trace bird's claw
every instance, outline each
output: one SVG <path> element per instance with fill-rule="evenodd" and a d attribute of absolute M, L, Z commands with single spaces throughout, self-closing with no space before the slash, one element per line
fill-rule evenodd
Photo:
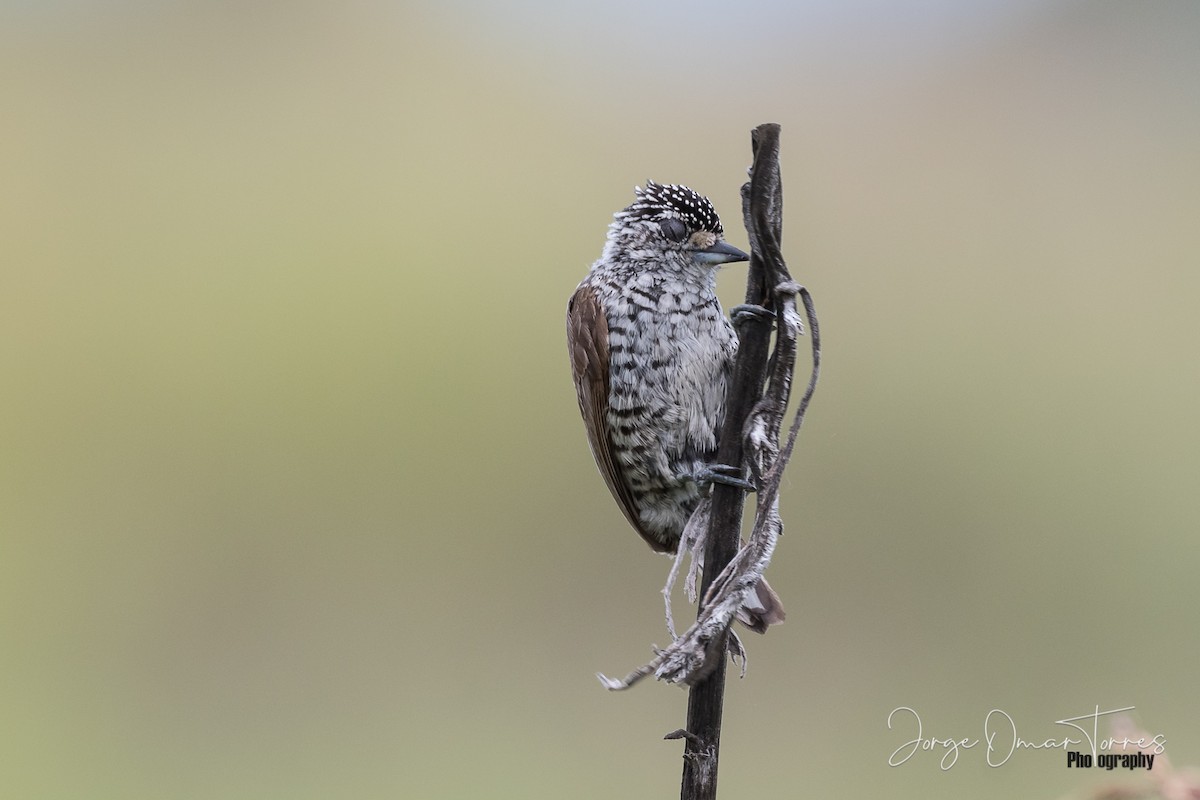
<path fill-rule="evenodd" d="M 729 465 L 719 464 L 711 464 L 704 467 L 695 477 L 696 482 L 702 485 L 720 484 L 748 491 L 757 491 L 757 486 L 741 477 L 741 469 Z"/>
<path fill-rule="evenodd" d="M 752 304 L 742 304 L 731 308 L 731 319 L 735 327 L 747 322 L 759 320 L 773 320 L 777 317 L 774 312 L 760 305 Z"/>

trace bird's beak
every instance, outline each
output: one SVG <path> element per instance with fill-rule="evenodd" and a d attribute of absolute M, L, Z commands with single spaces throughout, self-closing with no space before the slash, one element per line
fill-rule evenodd
<path fill-rule="evenodd" d="M 748 261 L 749 255 L 737 248 L 723 241 L 719 241 L 710 247 L 693 252 L 693 257 L 696 262 L 709 265 L 717 265 L 731 262 Z"/>

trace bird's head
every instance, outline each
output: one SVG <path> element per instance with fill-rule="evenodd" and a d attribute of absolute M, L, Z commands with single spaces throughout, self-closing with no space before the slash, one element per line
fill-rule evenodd
<path fill-rule="evenodd" d="M 647 181 L 645 188 L 635 187 L 636 201 L 613 216 L 615 221 L 610 225 L 605 252 L 606 257 L 636 262 L 642 261 L 676 265 L 682 272 L 698 268 L 711 272 L 724 263 L 748 260 L 749 255 L 723 241 L 723 228 L 712 203 L 705 197 L 688 187 Z"/>

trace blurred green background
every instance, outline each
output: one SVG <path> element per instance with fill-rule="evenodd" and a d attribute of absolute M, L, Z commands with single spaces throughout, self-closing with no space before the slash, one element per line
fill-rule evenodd
<path fill-rule="evenodd" d="M 715 200 L 734 244 L 746 246 L 737 204 L 754 124 L 783 123 L 786 256 L 817 299 L 825 338 L 825 372 L 782 498 L 788 528 L 770 573 L 790 612 L 787 625 L 749 641 L 749 675 L 729 685 L 721 775 L 722 797 L 1060 798 L 1135 778 L 1066 768 L 1062 751 L 1022 753 L 992 770 L 977 747 L 944 773 L 930 753 L 891 769 L 887 757 L 913 734 L 885 727 L 893 707 L 918 708 L 928 735 L 979 738 L 988 709 L 1004 708 L 1030 740 L 1070 733 L 1053 720 L 1128 705 L 1177 765 L 1200 763 L 1197 493 L 1200 441 L 1196 311 L 1200 288 L 1200 7 L 1197 3 L 638 3 L 435 3 L 29 2 L 4 3 L 0 26 L 0 795 L 17 798 L 589 798 L 677 796 L 681 747 L 660 737 L 684 723 L 685 693 L 659 684 L 608 695 L 592 673 L 623 674 L 665 639 L 658 591 L 668 566 L 629 531 L 589 458 L 564 352 L 564 302 L 600 251 L 607 222 L 646 177 L 692 185 Z M 745 272 L 733 266 L 720 279 L 726 304 L 739 302 Z"/>

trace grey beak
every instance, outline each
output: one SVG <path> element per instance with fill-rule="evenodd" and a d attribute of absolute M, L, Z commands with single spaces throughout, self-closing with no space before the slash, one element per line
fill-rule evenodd
<path fill-rule="evenodd" d="M 749 260 L 749 255 L 737 248 L 723 241 L 720 241 L 708 248 L 693 252 L 693 259 L 699 263 L 713 265 Z"/>

